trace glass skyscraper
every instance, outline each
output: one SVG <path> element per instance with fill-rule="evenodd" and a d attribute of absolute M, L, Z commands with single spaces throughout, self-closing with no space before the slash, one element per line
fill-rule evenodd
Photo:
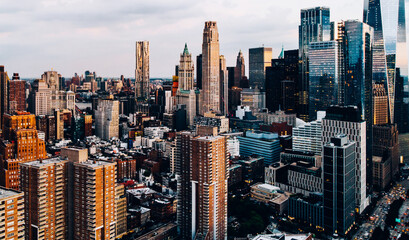
<path fill-rule="evenodd" d="M 338 45 L 337 41 L 327 41 L 323 42 L 314 42 L 309 44 L 309 120 L 316 120 L 317 111 L 325 111 L 329 106 L 338 104 L 338 59 Z"/>
<path fill-rule="evenodd" d="M 364 10 L 364 14 L 363 18 L 365 23 L 366 23 L 374 28 L 373 61 L 373 77 L 375 82 L 382 82 L 385 84 L 388 96 L 389 116 L 390 122 L 394 123 L 394 116 L 396 84 L 396 68 L 401 68 L 402 75 L 407 75 L 407 63 L 405 17 L 405 0 L 365 0 Z"/>
<path fill-rule="evenodd" d="M 299 48 L 300 70 L 300 79 L 298 88 L 299 90 L 299 108 L 297 111 L 300 118 L 306 121 L 309 121 L 308 114 L 309 110 L 308 105 L 309 99 L 308 95 L 309 87 L 309 78 L 308 74 L 309 72 L 308 49 L 311 42 L 327 41 L 331 41 L 331 33 L 330 12 L 329 8 L 321 7 L 315 7 L 317 8 L 306 9 L 302 9 L 300 16 L 301 20 L 299 28 Z"/>

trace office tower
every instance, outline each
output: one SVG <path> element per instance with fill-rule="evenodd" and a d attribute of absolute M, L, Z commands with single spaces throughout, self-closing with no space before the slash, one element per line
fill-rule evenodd
<path fill-rule="evenodd" d="M 193 84 L 194 82 L 194 68 L 193 63 L 191 57 L 191 55 L 188 50 L 187 44 L 185 44 L 184 50 L 182 54 L 180 56 L 180 62 L 178 70 L 179 84 L 179 89 L 182 90 L 193 90 L 194 88 Z"/>
<path fill-rule="evenodd" d="M 281 109 L 281 83 L 285 78 L 285 63 L 284 59 L 271 59 L 271 66 L 267 67 L 266 68 L 265 90 L 266 92 L 266 107 L 269 111 L 274 112 Z"/>
<path fill-rule="evenodd" d="M 18 75 L 18 73 L 14 73 L 13 78 L 9 83 L 8 90 L 8 111 L 9 113 L 13 113 L 15 111 L 26 111 L 26 97 L 25 86 L 26 82 L 20 79 Z"/>
<path fill-rule="evenodd" d="M 225 136 L 211 136 L 201 137 L 186 132 L 182 133 L 178 133 L 176 142 L 177 160 L 178 198 L 177 219 L 182 239 L 217 239 L 221 240 L 227 238 L 227 192 L 228 166 L 226 144 Z"/>
<path fill-rule="evenodd" d="M 226 60 L 223 54 L 220 57 L 220 67 L 219 65 L 220 71 L 220 112 L 224 115 L 228 115 L 228 73 L 226 64 Z"/>
<path fill-rule="evenodd" d="M 397 124 L 388 124 L 384 125 L 379 125 L 373 126 L 373 155 L 376 156 L 382 157 L 386 160 L 390 159 L 391 167 L 390 165 L 391 172 L 391 176 L 394 176 L 399 173 L 399 163 L 400 159 L 399 152 L 399 142 L 398 135 Z"/>
<path fill-rule="evenodd" d="M 240 82 L 243 77 L 245 77 L 245 66 L 244 57 L 242 51 L 240 50 L 237 57 L 235 70 L 234 75 L 234 86 L 238 87 L 240 86 Z"/>
<path fill-rule="evenodd" d="M 201 93 L 202 97 L 202 105 L 200 108 L 200 114 L 202 115 L 207 112 L 210 111 L 220 112 L 220 97 L 221 93 L 220 84 L 220 65 L 219 42 L 219 36 L 216 22 L 206 21 L 203 34 L 202 55 L 202 89 Z"/>
<path fill-rule="evenodd" d="M 245 88 L 240 92 L 241 96 L 240 101 L 242 106 L 249 106 L 252 112 L 256 112 L 260 111 L 265 108 L 266 104 L 266 94 L 264 90 L 247 88 Z"/>
<path fill-rule="evenodd" d="M 266 68 L 271 66 L 272 52 L 272 48 L 269 48 L 261 47 L 259 48 L 253 48 L 249 49 L 249 75 L 250 87 L 254 88 L 265 89 L 266 69 Z"/>
<path fill-rule="evenodd" d="M 60 85 L 59 87 L 61 75 L 57 72 L 55 71 L 47 71 L 42 74 L 41 78 L 48 86 L 52 91 L 59 91 L 60 89 Z"/>
<path fill-rule="evenodd" d="M 3 156 L 0 160 L 0 169 L 1 173 L 0 184 L 8 188 L 12 188 L 18 190 L 20 187 L 20 173 L 19 164 L 40 159 L 44 159 L 47 155 L 45 148 L 45 144 L 43 140 L 39 139 L 37 130 L 36 129 L 35 116 L 25 112 L 17 112 L 16 115 L 5 114 L 3 118 L 3 133 L 4 140 L 1 141 L 0 148 L 1 155 Z"/>
<path fill-rule="evenodd" d="M 308 95 L 309 101 L 308 105 L 309 109 L 309 118 L 311 121 L 317 119 L 317 111 L 325 111 L 330 106 L 338 103 L 338 46 L 337 41 L 322 41 L 320 42 L 311 42 L 308 48 L 309 80 Z"/>
<path fill-rule="evenodd" d="M 331 235 L 335 233 L 344 236 L 348 233 L 354 223 L 354 210 L 356 205 L 354 196 L 355 194 L 355 175 L 356 167 L 355 163 L 356 159 L 356 143 L 349 141 L 345 135 L 339 135 L 335 137 L 332 137 L 330 142 L 325 143 L 323 149 L 324 192 L 324 230 Z"/>
<path fill-rule="evenodd" d="M 25 233 L 26 239 L 67 239 L 67 219 L 68 215 L 67 210 L 67 185 L 68 177 L 67 173 L 68 161 L 55 156 L 55 158 L 33 161 L 21 164 L 21 189 L 24 193 L 25 217 Z"/>
<path fill-rule="evenodd" d="M 229 90 L 233 87 L 234 87 L 235 82 L 233 81 L 235 81 L 235 77 L 236 67 L 227 67 L 228 77 L 228 86 Z"/>
<path fill-rule="evenodd" d="M 373 86 L 373 125 L 380 125 L 387 124 L 388 122 L 388 97 L 386 93 L 386 89 L 382 83 L 374 83 Z"/>
<path fill-rule="evenodd" d="M 108 140 L 114 137 L 119 137 L 119 101 L 111 99 L 98 99 L 98 107 L 94 114 L 95 114 L 96 135 L 102 139 Z"/>
<path fill-rule="evenodd" d="M 179 83 L 178 88 L 176 94 L 176 103 L 177 105 L 181 104 L 186 106 L 186 121 L 188 125 L 192 126 L 194 118 L 196 115 L 197 106 L 196 103 L 197 93 L 194 89 L 194 67 L 192 62 L 191 55 L 188 50 L 186 43 L 183 53 L 180 56 L 180 64 L 178 69 Z M 170 109 L 166 110 L 169 114 Z M 171 103 L 168 104 L 172 105 Z M 168 101 L 168 99 L 165 100 Z"/>
<path fill-rule="evenodd" d="M 0 187 L 0 208 L 3 211 L 2 218 L 0 221 L 0 229 L 3 229 L 0 233 L 0 238 L 10 240 L 21 240 L 25 239 L 24 224 L 24 193 L 20 192 L 10 189 Z"/>
<path fill-rule="evenodd" d="M 64 138 L 64 115 L 62 111 L 58 110 L 56 110 L 55 112 L 54 110 L 55 124 L 55 136 L 56 140 L 59 140 Z"/>
<path fill-rule="evenodd" d="M 91 239 L 113 239 L 115 236 L 115 220 L 116 222 L 115 197 L 116 163 L 111 162 L 87 160 L 83 162 L 75 162 L 73 165 L 74 181 L 73 186 L 74 198 L 74 239 L 82 240 Z"/>
<path fill-rule="evenodd" d="M 293 150 L 302 151 L 312 152 L 317 155 L 321 155 L 322 151 L 322 123 L 320 120 L 316 120 L 305 124 L 305 125 L 299 127 L 293 128 L 293 135 L 292 144 Z"/>
<path fill-rule="evenodd" d="M 148 101 L 150 93 L 149 60 L 149 41 L 137 41 L 136 44 L 136 59 L 135 82 L 135 98 L 141 101 Z"/>
<path fill-rule="evenodd" d="M 355 196 L 356 208 L 359 209 L 359 213 L 362 213 L 369 204 L 369 200 L 367 197 L 367 182 L 370 182 L 372 174 L 371 170 L 372 166 L 367 166 L 367 153 L 366 122 L 361 119 L 361 111 L 355 106 L 342 107 L 338 106 L 332 106 L 326 111 L 326 116 L 322 121 L 322 142 L 326 143 L 330 142 L 332 137 L 339 134 L 345 134 L 349 140 L 355 142 L 356 161 L 355 164 Z"/>
<path fill-rule="evenodd" d="M 56 136 L 56 124 L 55 117 L 51 115 L 52 116 L 46 115 L 48 116 L 41 115 L 40 116 L 36 116 L 36 122 L 37 130 L 41 131 L 45 133 L 45 141 L 50 141 L 55 140 Z"/>
<path fill-rule="evenodd" d="M 285 73 L 285 80 L 281 82 L 281 110 L 288 112 L 295 112 L 298 105 L 298 97 L 299 93 L 298 89 L 299 75 L 299 64 L 298 49 L 296 50 L 290 50 L 284 51 Z"/>
<path fill-rule="evenodd" d="M 309 45 L 311 42 L 330 41 L 331 39 L 331 35 L 330 12 L 329 8 L 321 7 L 315 7 L 317 8 L 305 9 L 301 9 L 299 32 L 299 55 L 300 65 L 299 98 L 299 108 L 297 111 L 300 118 L 305 121 L 308 121 L 308 103 L 309 99 L 308 95 L 309 85 L 309 57 L 308 59 L 309 51 Z"/>
<path fill-rule="evenodd" d="M 196 88 L 198 89 L 202 89 L 202 54 L 199 54 L 196 58 Z"/>
<path fill-rule="evenodd" d="M 116 184 L 115 188 L 116 188 L 115 192 L 116 216 L 116 237 L 119 237 L 123 234 L 127 232 L 127 199 L 125 193 L 125 189 L 123 184 Z"/>
<path fill-rule="evenodd" d="M 398 67 L 396 70 L 396 84 L 395 89 L 396 87 L 395 104 L 395 122 L 398 126 L 399 133 L 405 133 L 409 132 L 409 104 L 406 102 L 404 88 L 404 83 L 405 79 L 401 74 L 400 75 L 401 71 Z"/>
<path fill-rule="evenodd" d="M 405 1 L 397 0 L 365 0 L 363 18 L 365 23 L 366 23 L 374 28 L 373 61 L 373 75 L 374 81 L 384 83 L 388 97 L 389 122 L 393 124 L 395 120 L 394 115 L 395 102 L 396 84 L 396 69 L 401 68 L 401 74 L 407 78 L 407 64 L 408 64 L 406 48 L 405 9 Z"/>
<path fill-rule="evenodd" d="M 0 65 L 0 110 L 0 125 L 3 126 L 3 116 L 8 110 L 8 92 L 9 78 L 7 72 L 5 72 L 5 69 L 3 65 Z"/>
<path fill-rule="evenodd" d="M 279 158 L 281 150 L 280 142 L 278 136 L 278 134 L 274 133 L 258 131 L 246 131 L 245 136 L 239 136 L 237 137 L 240 143 L 240 155 L 246 157 L 250 156 L 254 154 L 264 158 L 264 162 L 265 166 L 272 164 L 279 161 Z"/>

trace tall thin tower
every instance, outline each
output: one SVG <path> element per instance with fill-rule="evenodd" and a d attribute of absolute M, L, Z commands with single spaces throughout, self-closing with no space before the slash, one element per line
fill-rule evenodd
<path fill-rule="evenodd" d="M 149 86 L 149 41 L 137 41 L 136 44 L 136 59 L 135 82 L 135 98 L 139 101 L 146 102 L 149 98 L 150 91 Z"/>
<path fill-rule="evenodd" d="M 202 115 L 206 112 L 212 110 L 216 112 L 220 112 L 220 72 L 219 57 L 220 59 L 219 50 L 219 36 L 217 27 L 217 23 L 212 21 L 206 22 L 203 34 L 202 55 L 202 95 L 203 103 L 201 107 L 200 112 Z"/>
<path fill-rule="evenodd" d="M 396 85 L 396 68 L 401 68 L 402 75 L 407 75 L 407 63 L 405 17 L 405 1 L 397 0 L 365 0 L 363 21 L 374 28 L 373 67 L 373 75 L 374 81 L 384 83 L 388 96 L 388 101 L 389 117 L 390 123 L 394 123 L 394 117 Z"/>

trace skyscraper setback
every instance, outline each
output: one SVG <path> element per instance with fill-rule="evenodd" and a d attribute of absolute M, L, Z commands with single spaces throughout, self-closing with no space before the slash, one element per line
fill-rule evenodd
<path fill-rule="evenodd" d="M 217 22 L 209 21 L 205 23 L 203 35 L 202 54 L 202 93 L 201 91 L 202 99 L 202 105 L 200 108 L 200 114 L 203 115 L 207 112 L 211 110 L 216 112 L 220 112 L 220 65 L 219 42 L 219 36 L 217 26 Z"/>
<path fill-rule="evenodd" d="M 149 41 L 137 41 L 136 44 L 136 59 L 135 82 L 135 96 L 138 101 L 146 102 L 149 98 L 150 91 L 149 58 Z"/>

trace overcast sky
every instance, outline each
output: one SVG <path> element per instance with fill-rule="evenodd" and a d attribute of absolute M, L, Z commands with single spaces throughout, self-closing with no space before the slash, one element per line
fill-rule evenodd
<path fill-rule="evenodd" d="M 226 56 L 228 66 L 235 65 L 237 53 L 241 49 L 245 55 L 246 67 L 248 72 L 248 48 L 263 46 L 273 47 L 273 57 L 278 56 L 282 43 L 286 49 L 294 49 L 298 47 L 298 30 L 300 9 L 321 6 L 331 7 L 331 21 L 354 19 L 362 20 L 363 0 L 199 0 L 34 0 L 0 0 L 0 65 L 4 65 L 10 76 L 14 72 L 18 72 L 23 77 L 40 77 L 44 71 L 53 69 L 70 78 L 76 72 L 82 75 L 85 70 L 95 71 L 101 77 L 118 77 L 122 74 L 128 77 L 134 77 L 135 61 L 135 41 L 146 40 L 150 41 L 150 77 L 171 77 L 174 73 L 174 66 L 179 62 L 179 55 L 183 50 L 186 41 L 190 51 L 194 57 L 201 53 L 202 35 L 205 20 L 217 21 L 220 39 L 220 53 Z"/>

